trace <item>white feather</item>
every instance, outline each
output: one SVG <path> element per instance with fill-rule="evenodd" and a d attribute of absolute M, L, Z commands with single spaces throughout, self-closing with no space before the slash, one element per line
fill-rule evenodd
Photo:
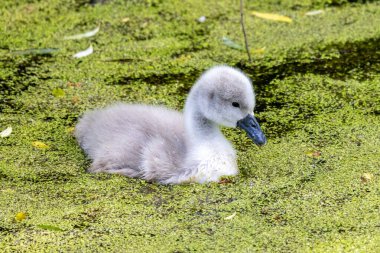
<path fill-rule="evenodd" d="M 10 136 L 10 135 L 12 132 L 12 127 L 9 127 L 7 128 L 1 132 L 0 133 L 0 137 L 2 137 L 2 138 Z"/>
<path fill-rule="evenodd" d="M 80 58 L 85 57 L 93 53 L 93 48 L 91 44 L 90 47 L 83 51 L 81 51 L 73 55 L 74 58 Z"/>
<path fill-rule="evenodd" d="M 95 35 L 99 32 L 100 27 L 99 26 L 94 29 L 90 31 L 80 34 L 78 34 L 70 36 L 65 36 L 64 39 L 67 40 L 79 40 L 79 39 L 91 37 Z"/>

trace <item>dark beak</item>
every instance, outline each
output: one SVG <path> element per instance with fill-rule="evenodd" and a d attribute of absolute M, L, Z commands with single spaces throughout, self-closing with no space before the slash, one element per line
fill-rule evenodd
<path fill-rule="evenodd" d="M 248 114 L 245 118 L 242 119 L 237 122 L 237 127 L 241 128 L 242 129 L 247 133 L 248 137 L 252 139 L 255 144 L 259 146 L 262 146 L 266 144 L 266 138 L 259 125 L 256 119 L 252 114 Z"/>

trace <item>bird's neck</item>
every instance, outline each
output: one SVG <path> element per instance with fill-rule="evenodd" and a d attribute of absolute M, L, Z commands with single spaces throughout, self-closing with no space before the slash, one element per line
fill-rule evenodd
<path fill-rule="evenodd" d="M 186 103 L 184 115 L 185 115 L 185 122 L 186 134 L 188 135 L 188 139 L 193 142 L 197 143 L 206 142 L 210 142 L 221 138 L 224 139 L 224 138 L 217 124 L 213 122 L 206 118 L 196 104 L 193 100 L 193 96 L 190 95 Z"/>
<path fill-rule="evenodd" d="M 203 113 L 196 100 L 197 98 L 192 91 L 190 93 L 186 103 L 184 115 L 185 117 L 185 122 L 187 149 L 186 159 L 184 163 L 184 174 L 189 173 L 187 168 L 194 168 L 190 173 L 190 180 L 194 182 L 199 182 L 201 183 L 213 181 L 219 181 L 221 176 L 232 175 L 236 175 L 238 171 L 236 161 L 236 154 L 233 148 L 226 138 L 224 137 L 216 123 L 206 118 Z"/>

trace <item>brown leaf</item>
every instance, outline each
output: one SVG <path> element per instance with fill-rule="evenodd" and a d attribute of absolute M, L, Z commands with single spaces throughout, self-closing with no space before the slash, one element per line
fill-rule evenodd
<path fill-rule="evenodd" d="M 67 82 L 67 86 L 69 87 L 73 87 L 77 88 L 81 87 L 81 83 L 79 82 Z"/>
<path fill-rule="evenodd" d="M 77 104 L 80 102 L 80 97 L 78 96 L 73 96 L 72 99 L 72 103 L 76 105 Z"/>
<path fill-rule="evenodd" d="M 374 176 L 372 173 L 363 173 L 361 177 L 360 178 L 362 183 L 368 183 L 372 181 Z"/>
<path fill-rule="evenodd" d="M 305 152 L 306 155 L 310 157 L 316 158 L 321 156 L 322 152 L 317 150 L 313 151 L 309 151 Z"/>
<path fill-rule="evenodd" d="M 220 178 L 219 184 L 229 184 L 234 182 L 230 179 L 228 178 L 227 178 L 222 178 L 221 180 Z"/>

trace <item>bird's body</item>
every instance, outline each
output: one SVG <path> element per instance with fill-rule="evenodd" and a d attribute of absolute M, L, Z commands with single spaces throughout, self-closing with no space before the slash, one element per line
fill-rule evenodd
<path fill-rule="evenodd" d="M 184 114 L 162 107 L 121 103 L 105 108 L 86 113 L 76 127 L 75 135 L 84 151 L 93 161 L 90 172 L 104 172 L 120 174 L 131 177 L 136 177 L 167 184 L 219 181 L 222 176 L 236 175 L 238 173 L 235 151 L 219 130 L 218 124 L 235 127 L 238 121 L 246 117 L 254 108 L 254 97 L 250 81 L 240 72 L 227 66 L 220 66 L 210 70 L 200 78 L 190 93 L 186 103 Z M 239 101 L 239 110 L 232 109 L 231 101 Z M 214 86 L 214 81 L 221 84 Z M 235 90 L 237 84 L 238 90 Z"/>

